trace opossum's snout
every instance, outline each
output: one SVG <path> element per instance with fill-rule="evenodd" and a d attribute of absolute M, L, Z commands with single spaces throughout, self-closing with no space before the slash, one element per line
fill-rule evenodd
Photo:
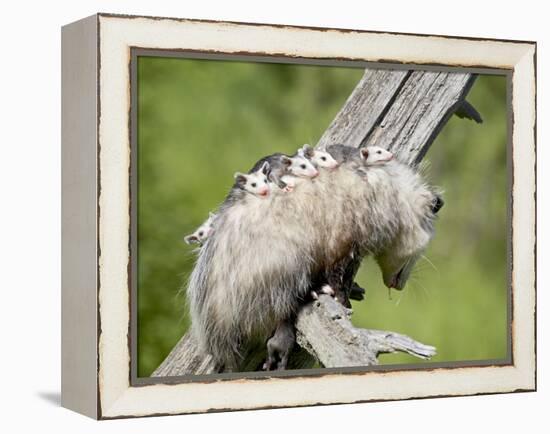
<path fill-rule="evenodd" d="M 261 188 L 258 192 L 259 195 L 264 197 L 269 195 L 269 187 L 264 187 L 266 188 Z"/>
<path fill-rule="evenodd" d="M 415 265 L 425 249 L 425 245 L 418 249 L 413 251 L 404 252 L 400 254 L 400 250 L 404 247 L 399 243 L 394 243 L 388 250 L 376 256 L 376 260 L 381 270 L 384 283 L 386 287 L 398 290 L 404 289 Z"/>
<path fill-rule="evenodd" d="M 316 169 L 314 169 L 311 173 L 311 178 L 314 178 L 318 176 L 319 175 L 319 171 Z"/>
<path fill-rule="evenodd" d="M 392 267 L 394 271 L 389 271 L 387 268 L 385 263 L 379 260 L 379 264 L 382 270 L 383 278 L 384 283 L 386 287 L 398 290 L 402 290 L 406 285 L 411 272 L 416 260 L 411 258 L 403 264 L 400 268 L 396 268 Z"/>
<path fill-rule="evenodd" d="M 398 290 L 402 290 L 405 286 L 408 278 L 408 274 L 410 274 L 410 270 L 408 273 L 405 273 L 405 266 L 403 266 L 398 272 L 392 275 L 389 279 L 387 283 L 385 281 L 386 287 Z M 405 275 L 407 275 L 406 279 Z"/>

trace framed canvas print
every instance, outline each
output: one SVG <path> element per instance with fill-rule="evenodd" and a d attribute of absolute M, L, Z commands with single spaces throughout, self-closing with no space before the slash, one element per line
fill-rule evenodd
<path fill-rule="evenodd" d="M 536 43 L 530 42 L 99 14 L 65 26 L 62 31 L 62 405 L 96 419 L 528 391 L 536 390 L 535 292 Z"/>

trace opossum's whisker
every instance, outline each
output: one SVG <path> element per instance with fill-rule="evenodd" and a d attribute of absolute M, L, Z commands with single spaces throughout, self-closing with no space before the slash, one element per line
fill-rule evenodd
<path fill-rule="evenodd" d="M 428 271 L 428 266 L 416 265 L 411 271 L 410 276 L 413 277 L 420 278 L 427 269 Z"/>
<path fill-rule="evenodd" d="M 434 265 L 432 261 L 426 256 L 422 254 L 421 257 L 423 259 L 429 264 L 432 266 L 435 271 L 439 272 L 438 268 Z"/>
<path fill-rule="evenodd" d="M 415 279 L 413 281 L 415 285 L 417 285 L 423 290 L 423 294 L 427 297 L 425 298 L 429 298 L 431 297 L 431 293 L 430 292 L 425 286 L 421 284 L 419 280 Z"/>
<path fill-rule="evenodd" d="M 399 306 L 399 305 L 401 301 L 404 297 L 405 295 L 405 291 L 401 291 L 401 293 L 400 293 L 398 298 L 397 299 L 395 305 L 396 307 Z"/>

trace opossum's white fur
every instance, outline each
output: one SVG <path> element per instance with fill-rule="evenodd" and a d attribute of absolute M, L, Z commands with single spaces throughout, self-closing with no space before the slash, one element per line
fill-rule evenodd
<path fill-rule="evenodd" d="M 393 159 L 393 153 L 383 148 L 376 146 L 368 146 L 360 150 L 365 165 L 370 166 L 375 165 L 384 164 Z"/>
<path fill-rule="evenodd" d="M 319 150 L 312 148 L 309 144 L 305 144 L 297 151 L 297 155 L 305 158 L 310 160 L 314 165 L 316 167 L 326 168 L 331 169 L 336 168 L 339 164 L 327 151 Z"/>
<path fill-rule="evenodd" d="M 288 169 L 288 174 L 298 177 L 313 178 L 317 176 L 319 172 L 313 164 L 306 158 L 303 156 L 298 155 L 291 157 L 291 163 Z"/>
<path fill-rule="evenodd" d="M 382 166 L 373 166 L 362 177 L 344 164 L 334 171 L 322 170 L 316 179 L 298 184 L 291 195 L 278 190 L 265 199 L 250 194 L 221 206 L 216 223 L 216 229 L 201 250 L 195 267 L 191 275 L 187 292 L 192 318 L 192 330 L 202 350 L 227 367 L 237 367 L 241 345 L 254 338 L 267 339 L 278 323 L 291 317 L 295 312 L 301 299 L 309 292 L 311 283 L 316 276 L 349 253 L 353 247 L 358 247 L 363 254 L 372 254 L 378 258 L 386 282 L 392 279 L 407 262 L 413 262 L 424 249 L 432 236 L 434 216 L 430 208 L 435 194 L 412 169 L 400 163 L 392 161 Z"/>

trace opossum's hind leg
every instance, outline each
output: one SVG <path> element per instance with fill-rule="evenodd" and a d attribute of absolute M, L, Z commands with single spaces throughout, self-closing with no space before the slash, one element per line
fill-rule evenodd
<path fill-rule="evenodd" d="M 290 321 L 283 321 L 278 326 L 274 334 L 267 342 L 267 358 L 263 366 L 263 370 L 284 370 L 287 366 L 290 353 L 294 347 L 295 339 L 294 324 Z"/>

